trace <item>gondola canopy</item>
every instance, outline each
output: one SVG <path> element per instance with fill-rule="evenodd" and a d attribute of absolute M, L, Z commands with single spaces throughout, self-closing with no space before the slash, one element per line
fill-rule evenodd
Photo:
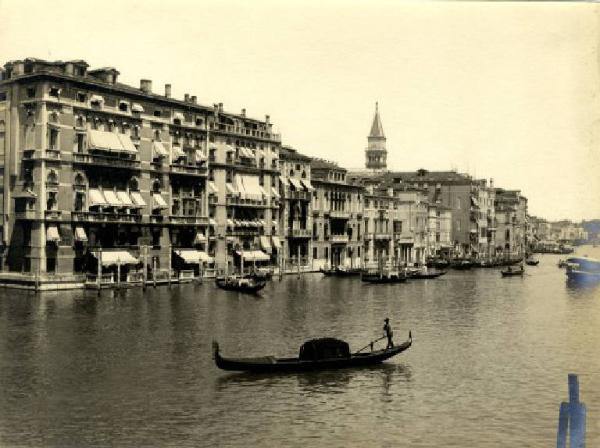
<path fill-rule="evenodd" d="M 314 360 L 338 358 L 347 358 L 351 356 L 349 344 L 341 340 L 333 338 L 321 338 L 317 339 L 313 339 L 306 342 L 300 347 L 299 360 Z"/>

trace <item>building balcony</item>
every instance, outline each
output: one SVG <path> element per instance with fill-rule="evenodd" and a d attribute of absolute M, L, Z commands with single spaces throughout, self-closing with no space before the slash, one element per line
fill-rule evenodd
<path fill-rule="evenodd" d="M 312 197 L 310 192 L 302 191 L 286 191 L 284 194 L 284 198 L 288 200 L 294 200 L 311 201 Z"/>
<path fill-rule="evenodd" d="M 344 211 L 334 210 L 330 210 L 328 213 L 330 217 L 330 218 L 341 219 L 349 219 L 351 215 L 350 212 Z"/>
<path fill-rule="evenodd" d="M 149 222 L 152 224 L 160 224 L 164 222 L 165 222 L 165 218 L 163 215 L 155 214 L 151 214 L 153 215 L 149 215 Z"/>
<path fill-rule="evenodd" d="M 176 164 L 170 164 L 170 173 L 175 174 L 191 176 L 207 176 L 207 166 L 188 165 Z"/>
<path fill-rule="evenodd" d="M 33 220 L 37 218 L 38 216 L 36 210 L 27 210 L 23 211 L 15 212 L 15 219 L 18 220 Z"/>
<path fill-rule="evenodd" d="M 230 196 L 226 198 L 226 205 L 229 206 L 250 207 L 253 208 L 264 208 L 269 207 L 266 200 L 259 201 Z"/>
<path fill-rule="evenodd" d="M 349 238 L 348 235 L 330 235 L 329 238 L 330 242 L 333 243 L 340 243 L 345 244 L 349 242 Z"/>
<path fill-rule="evenodd" d="M 45 216 L 46 220 L 59 220 L 61 219 L 62 211 L 58 210 L 46 210 L 45 212 Z"/>
<path fill-rule="evenodd" d="M 386 233 L 375 233 L 374 235 L 374 239 L 377 240 L 388 240 L 392 239 L 392 234 Z"/>
<path fill-rule="evenodd" d="M 288 237 L 291 238 L 311 238 L 311 232 L 309 229 L 293 228 L 292 229 L 288 229 Z"/>
<path fill-rule="evenodd" d="M 192 216 L 174 215 L 170 215 L 169 220 L 170 224 L 181 225 L 208 225 L 209 221 L 207 216 Z"/>
<path fill-rule="evenodd" d="M 71 215 L 73 222 L 93 222 L 116 223 L 140 223 L 142 220 L 142 215 L 108 212 L 100 212 L 72 211 Z"/>
<path fill-rule="evenodd" d="M 401 244 L 413 244 L 414 242 L 414 236 L 412 233 L 404 232 L 402 233 L 395 233 L 394 235 L 394 239 Z"/>
<path fill-rule="evenodd" d="M 140 161 L 136 159 L 132 159 L 89 153 L 73 153 L 73 163 L 102 166 L 113 168 L 140 169 Z"/>

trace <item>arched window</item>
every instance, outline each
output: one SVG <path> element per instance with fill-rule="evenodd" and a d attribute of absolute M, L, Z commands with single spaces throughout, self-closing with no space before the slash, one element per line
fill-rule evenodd
<path fill-rule="evenodd" d="M 306 172 L 303 170 L 301 174 L 301 176 L 304 180 L 306 177 Z"/>
<path fill-rule="evenodd" d="M 156 129 L 155 131 L 154 129 L 154 138 L 156 141 L 160 141 L 161 137 L 161 135 L 160 130 Z"/>
<path fill-rule="evenodd" d="M 58 177 L 56 171 L 52 170 L 50 170 L 47 176 L 47 184 L 52 185 L 57 185 L 58 183 Z"/>
<path fill-rule="evenodd" d="M 132 191 L 138 191 L 139 189 L 139 182 L 137 178 L 136 177 L 132 177 L 129 182 L 129 190 Z"/>
<path fill-rule="evenodd" d="M 154 193 L 160 193 L 161 187 L 161 182 L 157 179 L 155 179 L 152 184 L 152 189 Z"/>
<path fill-rule="evenodd" d="M 85 178 L 81 173 L 77 173 L 75 176 L 74 181 L 74 185 L 79 186 L 84 186 L 85 184 Z"/>
<path fill-rule="evenodd" d="M 85 119 L 82 115 L 78 115 L 76 119 L 76 127 L 84 127 L 85 125 Z"/>
<path fill-rule="evenodd" d="M 59 115 L 55 110 L 48 115 L 48 121 L 51 123 L 58 124 L 59 122 Z"/>

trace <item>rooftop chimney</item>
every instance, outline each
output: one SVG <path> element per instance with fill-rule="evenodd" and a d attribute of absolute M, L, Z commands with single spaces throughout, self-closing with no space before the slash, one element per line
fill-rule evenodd
<path fill-rule="evenodd" d="M 141 80 L 140 81 L 140 90 L 141 90 L 145 93 L 151 93 L 152 91 L 152 82 L 151 80 L 143 79 Z"/>
<path fill-rule="evenodd" d="M 242 117 L 246 117 L 246 110 L 244 107 L 241 111 L 241 115 Z"/>
<path fill-rule="evenodd" d="M 184 102 L 189 102 L 190 98 L 190 95 L 187 93 L 185 93 L 184 96 Z"/>
<path fill-rule="evenodd" d="M 490 188 L 494 188 L 494 182 L 493 178 L 490 178 L 489 183 Z"/>
<path fill-rule="evenodd" d="M 165 92 L 164 96 L 168 98 L 172 97 L 171 96 L 171 84 L 165 84 Z"/>
<path fill-rule="evenodd" d="M 223 103 L 218 103 L 218 108 L 219 112 L 221 112 L 222 114 L 223 110 Z"/>
<path fill-rule="evenodd" d="M 197 96 L 195 95 L 191 96 L 190 99 L 191 103 L 196 104 L 197 104 Z"/>
<path fill-rule="evenodd" d="M 270 117 L 271 116 L 267 115 L 266 114 L 265 119 L 266 124 L 269 124 L 270 122 Z"/>

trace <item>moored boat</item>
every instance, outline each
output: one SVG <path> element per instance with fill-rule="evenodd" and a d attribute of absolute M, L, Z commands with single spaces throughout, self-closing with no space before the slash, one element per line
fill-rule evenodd
<path fill-rule="evenodd" d="M 529 258 L 525 260 L 525 263 L 530 266 L 537 266 L 539 264 L 539 260 L 533 258 Z"/>
<path fill-rule="evenodd" d="M 446 271 L 437 271 L 431 270 L 433 271 L 422 271 L 414 273 L 408 277 L 411 279 L 432 279 L 437 278 L 446 274 Z"/>
<path fill-rule="evenodd" d="M 362 269 L 358 268 L 334 267 L 336 268 L 326 269 L 320 268 L 320 272 L 327 276 L 348 277 L 361 275 Z"/>
<path fill-rule="evenodd" d="M 454 269 L 459 270 L 467 270 L 472 268 L 473 267 L 473 263 L 471 260 L 467 259 L 456 259 L 451 262 L 450 266 Z"/>
<path fill-rule="evenodd" d="M 300 347 L 299 357 L 279 358 L 268 356 L 249 358 L 228 358 L 221 356 L 218 343 L 213 342 L 213 357 L 216 364 L 220 369 L 232 371 L 243 371 L 263 373 L 276 373 L 323 370 L 367 366 L 380 363 L 410 348 L 412 344 L 412 336 L 409 331 L 409 338 L 399 345 L 385 349 L 362 353 L 359 351 L 351 354 L 348 343 L 338 339 L 330 338 L 313 339 L 306 342 Z"/>
<path fill-rule="evenodd" d="M 407 277 L 404 273 L 396 272 L 373 272 L 371 273 L 365 272 L 361 274 L 361 281 L 376 284 L 382 284 L 401 283 L 406 281 Z"/>
<path fill-rule="evenodd" d="M 232 275 L 233 276 L 217 277 L 216 280 L 216 284 L 219 288 L 230 291 L 234 291 L 246 293 L 255 293 L 263 289 L 266 285 L 266 281 L 253 277 L 243 277 Z"/>
<path fill-rule="evenodd" d="M 507 270 L 502 270 L 501 273 L 502 277 L 519 276 L 523 276 L 524 272 L 524 269 L 522 268 L 515 270 L 514 270 L 509 267 Z"/>

